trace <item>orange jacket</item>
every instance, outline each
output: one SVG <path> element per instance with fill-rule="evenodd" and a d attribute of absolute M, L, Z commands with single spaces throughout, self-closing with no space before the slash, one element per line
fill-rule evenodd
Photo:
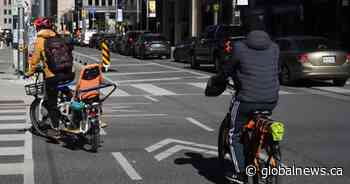
<path fill-rule="evenodd" d="M 45 78 L 50 78 L 55 76 L 49 69 L 47 64 L 47 60 L 45 54 L 44 48 L 45 40 L 48 38 L 56 36 L 56 33 L 53 31 L 49 29 L 44 29 L 40 31 L 39 31 L 37 35 L 37 40 L 36 38 L 35 44 L 34 51 L 28 63 L 29 63 L 29 69 L 27 73 L 27 75 L 32 75 L 34 72 L 37 65 L 38 64 L 42 61 L 44 65 L 44 70 Z"/>

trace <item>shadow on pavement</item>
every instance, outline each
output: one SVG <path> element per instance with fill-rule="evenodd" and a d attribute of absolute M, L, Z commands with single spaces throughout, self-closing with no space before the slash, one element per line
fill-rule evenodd
<path fill-rule="evenodd" d="M 188 157 L 184 158 L 179 158 L 174 161 L 174 163 L 178 165 L 191 164 L 194 168 L 198 170 L 198 174 L 199 174 L 204 177 L 208 180 L 214 183 L 219 184 L 226 184 L 230 183 L 228 182 L 224 179 L 223 173 L 221 173 L 221 171 L 217 157 L 213 157 L 207 158 L 205 157 L 201 154 L 190 152 L 188 152 L 184 154 Z"/>

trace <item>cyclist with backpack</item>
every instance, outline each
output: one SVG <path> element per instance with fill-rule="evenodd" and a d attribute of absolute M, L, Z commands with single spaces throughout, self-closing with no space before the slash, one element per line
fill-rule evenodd
<path fill-rule="evenodd" d="M 74 73 L 72 72 L 73 62 L 73 58 L 72 53 L 73 47 L 64 41 L 64 39 L 58 36 L 58 35 L 53 29 L 53 24 L 49 18 L 38 17 L 40 18 L 35 19 L 34 24 L 36 28 L 37 33 L 37 37 L 35 43 L 34 51 L 30 59 L 29 64 L 29 70 L 26 74 L 26 76 L 31 76 L 35 71 L 37 66 L 41 63 L 44 67 L 44 72 L 46 95 L 46 99 L 44 104 L 48 111 L 53 126 L 53 130 L 48 126 L 48 135 L 54 138 L 58 138 L 59 134 L 57 130 L 59 124 L 60 118 L 60 113 L 57 107 L 57 101 L 58 95 L 57 86 L 61 83 L 67 81 L 72 81 L 74 78 Z M 69 93 L 66 95 L 70 95 Z"/>

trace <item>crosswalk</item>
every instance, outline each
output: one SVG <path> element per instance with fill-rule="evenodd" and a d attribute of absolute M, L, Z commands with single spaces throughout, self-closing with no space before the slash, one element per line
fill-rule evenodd
<path fill-rule="evenodd" d="M 6 176 L 19 176 L 15 177 L 18 181 L 11 181 L 11 183 L 22 183 L 24 179 L 23 180 L 25 169 L 25 132 L 23 131 L 25 127 L 26 115 L 26 108 L 24 102 L 18 101 L 0 101 L 0 178 Z"/>
<path fill-rule="evenodd" d="M 161 83 L 157 84 L 153 83 L 140 83 L 124 84 L 118 87 L 118 89 L 110 96 L 115 97 L 119 97 L 142 96 L 167 96 L 190 95 L 204 95 L 204 90 L 206 87 L 206 82 L 187 82 L 183 83 Z M 296 93 L 292 91 L 280 90 L 280 95 L 288 95 Z M 225 95 L 231 95 L 233 92 L 227 91 L 222 94 Z M 349 92 L 350 94 L 350 89 Z"/>

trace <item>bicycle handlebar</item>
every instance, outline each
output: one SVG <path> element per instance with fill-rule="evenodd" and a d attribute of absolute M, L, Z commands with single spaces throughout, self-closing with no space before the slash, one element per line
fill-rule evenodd
<path fill-rule="evenodd" d="M 117 85 L 114 83 L 103 83 L 99 86 L 90 88 L 79 90 L 78 93 L 82 93 L 91 91 L 105 88 L 113 86 L 113 89 L 102 99 L 100 99 L 100 102 L 102 102 L 106 100 L 117 88 Z"/>

